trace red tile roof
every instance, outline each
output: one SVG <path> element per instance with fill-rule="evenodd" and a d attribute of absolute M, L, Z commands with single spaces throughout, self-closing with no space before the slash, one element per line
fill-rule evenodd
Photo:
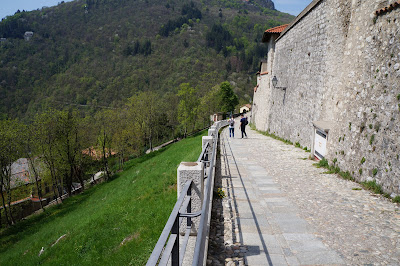
<path fill-rule="evenodd" d="M 400 0 L 397 1 L 384 8 L 380 9 L 375 12 L 376 15 L 381 15 L 399 7 L 400 5 Z"/>
<path fill-rule="evenodd" d="M 265 33 L 280 33 L 290 24 L 287 24 L 279 26 L 266 30 Z"/>
<path fill-rule="evenodd" d="M 290 24 L 286 24 L 284 25 L 279 26 L 266 30 L 264 33 L 262 40 L 262 42 L 268 42 L 272 35 L 276 34 L 278 35 L 284 31 L 289 25 Z"/>

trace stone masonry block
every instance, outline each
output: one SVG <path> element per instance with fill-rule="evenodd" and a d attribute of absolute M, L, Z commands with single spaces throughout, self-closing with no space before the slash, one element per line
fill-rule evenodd
<path fill-rule="evenodd" d="M 217 132 L 217 130 L 216 129 L 210 128 L 208 131 L 208 136 L 215 136 Z"/>
<path fill-rule="evenodd" d="M 178 168 L 177 173 L 178 184 L 177 188 L 178 196 L 179 198 L 180 193 L 188 180 L 192 180 L 193 182 L 191 191 L 192 195 L 191 206 L 191 213 L 201 211 L 203 198 L 204 188 L 204 167 L 202 163 L 194 162 L 181 162 Z M 200 217 L 192 218 L 192 226 L 191 235 L 196 235 L 199 227 Z M 184 234 L 186 230 L 186 217 L 182 223 L 180 227 L 180 233 Z M 186 213 L 186 209 L 180 211 Z"/>
<path fill-rule="evenodd" d="M 210 147 L 208 151 L 208 160 L 210 160 L 212 155 L 213 141 L 214 138 L 211 136 L 203 136 L 202 139 L 202 149 L 204 149 L 204 147 L 208 144 L 210 144 Z"/>

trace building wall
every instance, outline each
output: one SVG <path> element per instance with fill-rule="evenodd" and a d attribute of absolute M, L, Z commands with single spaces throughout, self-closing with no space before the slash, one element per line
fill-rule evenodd
<path fill-rule="evenodd" d="M 272 36 L 268 44 L 267 62 L 262 64 L 260 73 L 257 77 L 257 83 L 258 87 L 256 92 L 254 93 L 252 109 L 252 121 L 260 130 L 267 131 L 269 126 L 269 121 L 271 105 L 272 101 L 271 100 L 271 72 L 275 51 L 275 41 L 277 36 Z"/>
<path fill-rule="evenodd" d="M 257 109 L 253 114 L 253 121 L 258 129 L 265 130 L 310 148 L 312 143 L 313 121 L 330 121 L 333 125 L 329 132 L 327 145 L 328 153 L 326 157 L 331 163 L 336 158 L 340 168 L 351 173 L 358 181 L 375 180 L 392 196 L 400 194 L 400 25 L 400 7 L 377 17 L 374 12 L 394 1 L 371 0 L 367 1 L 355 0 L 322 0 L 313 2 L 313 8 L 276 41 L 269 74 L 259 80 L 259 87 L 254 96 L 254 103 Z M 283 90 L 272 88 L 270 81 L 273 76 L 278 77 L 278 87 L 287 87 L 286 94 Z"/>

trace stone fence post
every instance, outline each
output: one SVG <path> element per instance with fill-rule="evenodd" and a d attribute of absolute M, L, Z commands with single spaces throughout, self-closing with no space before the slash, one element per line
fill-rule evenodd
<path fill-rule="evenodd" d="M 216 136 L 217 132 L 217 130 L 218 129 L 214 128 L 211 127 L 208 131 L 208 136 Z"/>
<path fill-rule="evenodd" d="M 199 162 L 181 162 L 178 168 L 177 173 L 178 184 L 177 188 L 178 198 L 182 190 L 188 180 L 192 180 L 193 182 L 191 192 L 191 213 L 201 211 L 203 199 L 204 189 L 204 164 Z M 197 235 L 199 227 L 200 220 L 200 216 L 192 219 L 192 229 L 190 235 Z M 187 222 L 186 218 L 184 218 L 180 227 L 180 232 L 183 236 L 185 234 Z M 187 213 L 186 209 L 181 209 L 180 212 Z"/>
<path fill-rule="evenodd" d="M 208 154 L 208 160 L 209 162 L 212 158 L 210 157 L 212 156 L 213 142 L 214 137 L 212 136 L 203 136 L 202 139 L 202 149 L 204 149 L 208 143 L 210 146 L 208 147 L 210 147 L 207 154 Z"/>

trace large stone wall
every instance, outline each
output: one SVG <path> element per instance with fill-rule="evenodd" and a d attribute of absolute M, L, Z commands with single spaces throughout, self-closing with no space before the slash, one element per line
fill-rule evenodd
<path fill-rule="evenodd" d="M 268 73 L 258 77 L 258 88 L 254 95 L 252 120 L 258 129 L 265 130 L 304 146 L 312 147 L 313 121 L 329 121 L 332 125 L 328 137 L 326 158 L 331 162 L 336 158 L 338 166 L 345 171 L 349 171 L 358 181 L 375 180 L 392 196 L 400 194 L 400 24 L 400 8 L 376 16 L 375 11 L 390 4 L 395 1 L 371 0 L 367 1 L 355 0 L 315 0 L 293 26 L 292 24 L 277 40 L 270 41 L 267 68 Z M 274 88 L 271 84 L 271 79 L 274 75 L 278 78 L 278 87 L 286 87 L 286 91 Z"/>

